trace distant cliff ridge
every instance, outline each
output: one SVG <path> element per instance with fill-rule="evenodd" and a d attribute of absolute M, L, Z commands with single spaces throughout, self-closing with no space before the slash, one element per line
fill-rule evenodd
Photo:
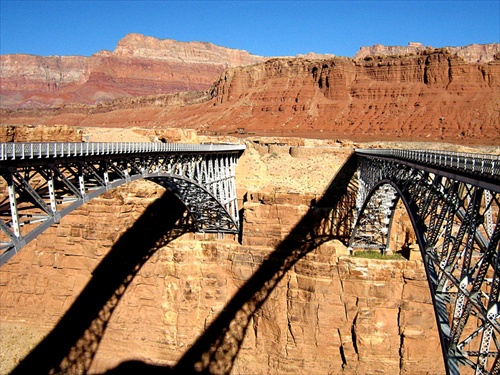
<path fill-rule="evenodd" d="M 500 54 L 500 43 L 492 43 L 490 44 L 473 44 L 462 47 L 444 47 L 448 52 L 461 58 L 470 63 L 486 63 L 495 60 L 495 55 Z M 359 51 L 355 54 L 354 59 L 362 59 L 368 56 L 397 55 L 403 55 L 420 52 L 429 49 L 434 49 L 433 47 L 425 46 L 421 43 L 417 42 L 411 42 L 406 46 L 386 46 L 378 44 L 368 47 L 361 47 Z"/>
<path fill-rule="evenodd" d="M 223 134 L 241 132 L 269 135 L 314 138 L 330 138 L 394 140 L 446 141 L 458 143 L 500 144 L 500 60 L 483 63 L 470 63 L 445 49 L 427 49 L 412 55 L 370 56 L 357 60 L 341 57 L 325 59 L 291 58 L 273 58 L 261 63 L 227 69 L 221 73 L 210 88 L 202 92 L 190 92 L 133 98 L 123 98 L 90 106 L 76 105 L 42 109 L 2 110 L 2 124 L 22 124 L 45 125 L 63 124 L 71 126 L 102 127 L 186 128 L 195 130 L 202 134 Z"/>
<path fill-rule="evenodd" d="M 50 56 L 46 57 L 20 54 L 1 56 L 1 86 L 0 107 L 5 108 L 38 108 L 60 106 L 70 103 L 77 104 L 94 104 L 123 97 L 173 93 L 184 91 L 200 91 L 209 88 L 225 68 L 253 64 L 266 59 L 244 51 L 217 46 L 210 43 L 194 42 L 179 42 L 172 40 L 162 40 L 137 34 L 129 34 L 119 42 L 114 52 L 101 51 L 89 57 L 77 56 Z"/>
<path fill-rule="evenodd" d="M 206 42 L 181 42 L 169 39 L 159 39 L 138 34 L 129 34 L 119 41 L 114 51 L 100 51 L 89 57 L 77 56 L 50 56 L 46 57 L 20 54 L 0 56 L 1 63 L 0 74 L 1 83 L 0 100 L 0 108 L 37 108 L 58 107 L 70 104 L 98 104 L 120 98 L 167 94 L 188 91 L 203 91 L 208 89 L 225 69 L 261 63 L 270 58 L 250 54 L 246 51 L 217 46 Z M 494 60 L 495 54 L 500 54 L 500 43 L 462 47 L 446 47 L 450 53 L 463 58 L 467 62 L 474 62 L 486 63 Z M 354 60 L 379 55 L 401 55 L 419 52 L 428 48 L 419 43 L 411 43 L 405 47 L 388 47 L 380 45 L 364 47 L 355 55 Z M 312 52 L 296 57 L 313 60 L 334 58 L 334 54 L 316 54 Z"/>
<path fill-rule="evenodd" d="M 263 61 L 264 57 L 253 55 L 245 51 L 218 46 L 207 42 L 181 42 L 170 39 L 159 39 L 138 34 L 129 34 L 120 40 L 113 54 L 116 56 L 155 59 L 180 63 L 193 63 L 223 65 L 227 67 L 231 67 L 247 65 Z"/>

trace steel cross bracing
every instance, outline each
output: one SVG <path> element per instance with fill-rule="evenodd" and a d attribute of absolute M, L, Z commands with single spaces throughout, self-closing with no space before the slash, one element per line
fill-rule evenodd
<path fill-rule="evenodd" d="M 235 170 L 238 160 L 246 146 L 241 145 L 219 144 L 204 145 L 152 143 L 0 143 L 0 172 L 6 193 L 0 195 L 0 265 L 2 265 L 36 236 L 87 201 L 117 186 L 142 178 L 149 179 L 173 191 L 186 206 L 193 218 L 199 232 L 239 232 L 239 223 L 235 179 Z"/>
<path fill-rule="evenodd" d="M 446 369 L 449 374 L 467 373 L 482 374 L 500 374 L 500 333 L 499 310 L 500 274 L 499 246 L 500 230 L 499 220 L 500 200 L 500 157 L 487 155 L 393 150 L 356 150 L 358 161 L 358 196 L 355 222 L 350 241 L 350 250 L 376 248 L 384 252 L 389 248 L 391 226 L 398 199 L 402 200 L 411 220 L 423 258 L 435 310 Z"/>

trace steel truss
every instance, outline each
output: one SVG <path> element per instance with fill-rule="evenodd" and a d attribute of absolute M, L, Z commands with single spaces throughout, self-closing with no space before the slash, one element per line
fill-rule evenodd
<path fill-rule="evenodd" d="M 49 227 L 84 203 L 117 186 L 142 178 L 151 180 L 174 192 L 186 206 L 193 218 L 198 232 L 221 232 L 238 233 L 239 222 L 235 181 L 235 170 L 238 160 L 246 147 L 238 145 L 188 145 L 153 143 L 11 143 L 0 145 L 0 171 L 7 193 L 3 195 L 0 205 L 0 265 L 2 265 L 24 246 Z"/>
<path fill-rule="evenodd" d="M 500 374 L 500 334 L 499 311 L 500 272 L 499 249 L 500 228 L 499 221 L 500 199 L 500 157 L 481 155 L 421 152 L 356 150 L 358 157 L 358 195 L 355 224 L 350 241 L 350 250 L 376 248 L 384 252 L 389 248 L 391 226 L 398 199 L 402 200 L 411 220 L 423 258 L 435 310 L 446 369 L 449 374 L 459 374 L 461 369 L 477 374 Z"/>

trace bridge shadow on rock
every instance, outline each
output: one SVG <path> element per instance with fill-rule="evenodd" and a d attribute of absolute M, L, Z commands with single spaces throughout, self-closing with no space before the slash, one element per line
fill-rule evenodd
<path fill-rule="evenodd" d="M 227 374 L 231 371 L 242 344 L 252 316 L 264 303 L 287 272 L 301 259 L 320 245 L 328 241 L 336 239 L 347 245 L 349 240 L 354 217 L 355 197 L 356 188 L 353 177 L 357 167 L 356 157 L 354 153 L 343 166 L 332 181 L 322 198 L 316 202 L 312 202 L 310 209 L 291 232 L 263 262 L 259 268 L 236 293 L 212 323 L 172 369 L 170 373 L 181 374 Z M 157 370 L 150 367 L 152 375 Z"/>
<path fill-rule="evenodd" d="M 141 268 L 156 251 L 186 232 L 192 232 L 194 228 L 185 206 L 168 190 L 164 195 L 151 204 L 129 230 L 121 236 L 94 271 L 91 279 L 82 292 L 52 331 L 22 361 L 10 374 L 52 374 L 59 373 L 82 374 L 88 371 L 106 329 L 107 324 L 117 305 L 130 283 Z M 145 367 L 135 364 L 135 368 L 139 369 Z"/>

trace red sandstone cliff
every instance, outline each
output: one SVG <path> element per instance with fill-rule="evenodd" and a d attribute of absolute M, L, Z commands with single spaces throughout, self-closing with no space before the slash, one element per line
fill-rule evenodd
<path fill-rule="evenodd" d="M 136 34 L 129 34 L 119 42 L 114 52 L 102 51 L 89 57 L 77 56 L 50 56 L 46 57 L 18 54 L 1 56 L 1 88 L 0 107 L 5 108 L 25 108 L 59 106 L 69 103 L 92 104 L 126 96 L 136 96 L 200 90 L 206 90 L 225 68 L 251 64 L 264 60 L 263 57 L 252 55 L 247 52 L 200 42 L 179 42 L 172 40 L 161 40 Z"/>
<path fill-rule="evenodd" d="M 500 54 L 500 44 L 496 43 L 492 43 L 490 44 L 473 44 L 462 47 L 444 47 L 448 52 L 462 58 L 469 63 L 486 63 L 495 60 L 495 55 Z M 354 59 L 363 59 L 369 56 L 396 55 L 403 55 L 421 52 L 429 49 L 433 49 L 433 47 L 425 46 L 421 43 L 415 42 L 411 42 L 406 46 L 386 46 L 378 44 L 368 47 L 361 47 L 359 51 L 355 54 Z"/>
<path fill-rule="evenodd" d="M 277 58 L 253 65 L 228 69 L 221 74 L 210 90 L 204 92 L 122 99 L 93 106 L 63 107 L 37 111 L 2 111 L 2 124 L 25 124 L 46 125 L 63 124 L 72 126 L 169 128 L 173 127 L 188 128 L 211 134 L 215 133 L 242 132 L 273 135 L 287 135 L 318 138 L 337 137 L 356 139 L 448 141 L 459 143 L 500 144 L 500 59 L 485 64 L 469 63 L 446 50 L 427 50 L 413 55 L 368 57 L 362 60 L 343 58 L 318 59 L 292 58 Z"/>
<path fill-rule="evenodd" d="M 234 69 L 225 72 L 213 89 L 214 101 L 216 105 L 229 108 L 240 116 L 232 116 L 235 122 L 239 120 L 250 129 L 268 129 L 303 132 L 342 132 L 348 137 L 354 134 L 407 137 L 414 136 L 437 138 L 442 137 L 478 137 L 499 139 L 500 79 L 500 60 L 485 64 L 470 64 L 452 54 L 437 51 L 402 57 L 380 57 L 357 62 L 347 59 L 334 59 L 315 62 L 304 60 L 273 60 L 256 66 Z"/>

